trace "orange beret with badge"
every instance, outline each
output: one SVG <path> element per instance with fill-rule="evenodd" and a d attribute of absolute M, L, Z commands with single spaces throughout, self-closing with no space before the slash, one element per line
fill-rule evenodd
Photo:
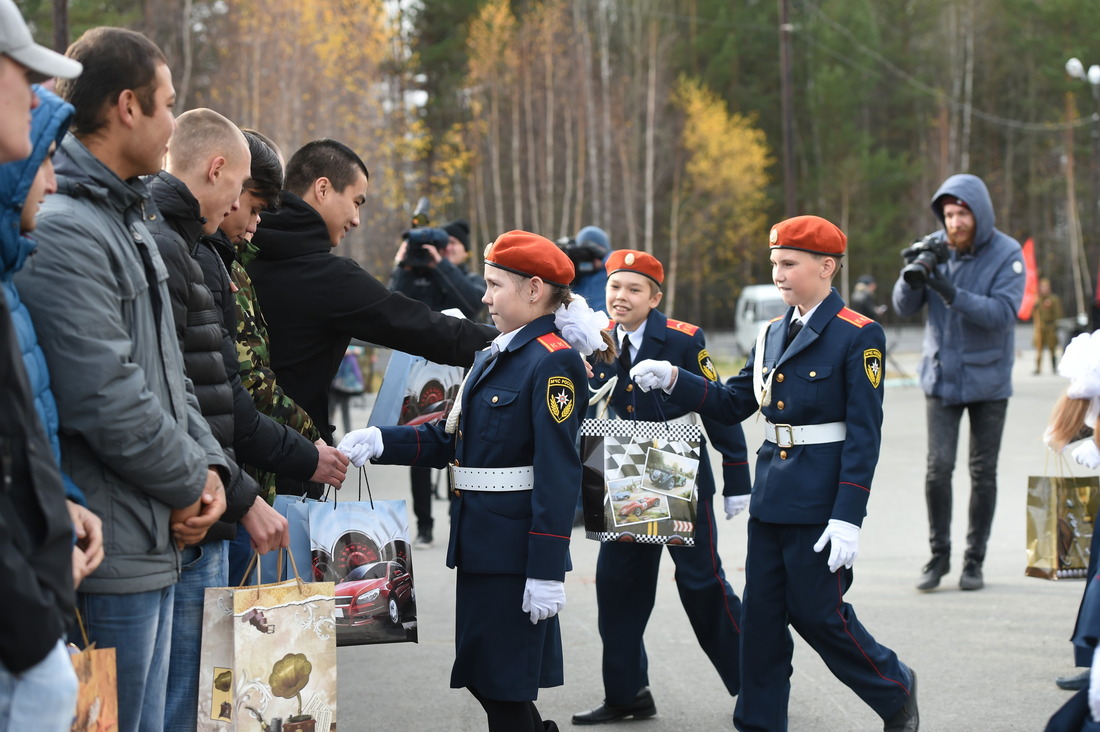
<path fill-rule="evenodd" d="M 513 230 L 500 235 L 486 250 L 484 260 L 486 264 L 527 277 L 539 277 L 550 285 L 567 287 L 576 275 L 573 263 L 563 250 L 548 239 L 533 233 L 520 230 Z"/>
<path fill-rule="evenodd" d="M 664 271 L 663 266 L 657 258 L 646 252 L 634 250 L 617 250 L 611 252 L 606 261 L 605 266 L 608 276 L 621 271 L 635 272 L 642 275 L 661 285 L 664 278 Z"/>
<path fill-rule="evenodd" d="M 837 226 L 823 218 L 811 215 L 803 215 L 790 218 L 776 224 L 772 227 L 769 240 L 770 248 L 774 249 L 779 248 L 799 250 L 817 254 L 839 257 L 844 255 L 846 247 L 846 236 Z"/>

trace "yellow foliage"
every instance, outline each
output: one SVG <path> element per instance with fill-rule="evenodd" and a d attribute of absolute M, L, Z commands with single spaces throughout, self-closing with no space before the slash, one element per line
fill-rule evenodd
<path fill-rule="evenodd" d="M 766 233 L 768 169 L 773 161 L 765 136 L 751 116 L 730 113 L 721 98 L 692 78 L 681 78 L 674 93 L 674 100 L 685 116 L 681 142 L 686 158 L 683 184 L 684 202 L 682 210 L 681 239 L 686 245 L 695 247 L 694 256 L 706 255 L 710 261 L 734 262 L 750 247 L 763 240 Z"/>

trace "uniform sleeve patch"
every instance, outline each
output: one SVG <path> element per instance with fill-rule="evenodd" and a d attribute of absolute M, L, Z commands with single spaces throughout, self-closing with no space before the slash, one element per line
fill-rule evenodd
<path fill-rule="evenodd" d="M 688 323 L 669 318 L 667 321 L 667 328 L 670 329 L 680 331 L 692 337 L 699 329 L 699 327 Z"/>
<path fill-rule="evenodd" d="M 868 349 L 864 351 L 863 358 L 865 368 L 865 372 L 873 388 L 877 389 L 882 382 L 884 369 L 882 353 L 879 349 Z"/>
<path fill-rule="evenodd" d="M 714 381 L 719 381 L 719 375 L 709 353 L 705 348 L 698 353 L 698 362 L 703 376 L 709 380 Z"/>
<path fill-rule="evenodd" d="M 556 334 L 550 333 L 535 339 L 540 343 L 550 352 L 554 352 L 560 350 L 567 349 L 571 347 L 565 340 Z"/>
<path fill-rule="evenodd" d="M 870 323 L 875 322 L 871 319 L 846 307 L 838 312 L 837 317 L 860 328 L 864 327 Z"/>
<path fill-rule="evenodd" d="M 547 403 L 550 415 L 558 423 L 562 423 L 572 415 L 575 407 L 575 391 L 571 380 L 565 377 L 553 376 L 548 379 L 547 390 Z"/>

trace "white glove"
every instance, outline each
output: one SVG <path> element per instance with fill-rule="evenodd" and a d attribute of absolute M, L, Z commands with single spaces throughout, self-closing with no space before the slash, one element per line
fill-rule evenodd
<path fill-rule="evenodd" d="M 815 552 L 821 552 L 828 543 L 831 547 L 828 565 L 831 572 L 836 572 L 842 566 L 850 569 L 858 555 L 859 549 L 859 527 L 845 521 L 830 519 L 825 530 L 813 547 Z"/>
<path fill-rule="evenodd" d="M 554 616 L 565 606 L 566 600 L 563 581 L 527 578 L 523 595 L 522 610 L 528 613 L 532 624 L 536 624 L 540 621 Z"/>
<path fill-rule="evenodd" d="M 351 431 L 344 436 L 336 448 L 348 457 L 351 463 L 357 467 L 361 467 L 367 462 L 381 456 L 384 449 L 382 437 L 379 428 L 373 427 Z"/>
<path fill-rule="evenodd" d="M 750 495 L 737 495 L 733 496 L 724 496 L 724 507 L 727 520 L 731 519 L 748 508 L 750 501 Z"/>
<path fill-rule="evenodd" d="M 630 377 L 642 391 L 647 392 L 659 388 L 663 390 L 671 389 L 674 379 L 674 368 L 669 362 L 650 359 L 645 359 L 634 365 L 630 370 Z"/>
<path fill-rule="evenodd" d="M 563 338 L 584 356 L 589 356 L 595 351 L 603 351 L 609 347 L 602 337 L 602 331 L 608 328 L 610 317 L 602 311 L 594 311 L 583 297 L 575 295 L 573 300 L 566 304 L 560 305 L 555 312 L 555 328 L 561 332 Z"/>
<path fill-rule="evenodd" d="M 1096 722 L 1100 722 L 1100 667 L 1097 665 L 1100 660 L 1100 646 L 1094 650 L 1092 670 L 1090 673 L 1088 692 L 1088 703 L 1092 719 Z"/>
<path fill-rule="evenodd" d="M 1094 469 L 1100 466 L 1100 448 L 1098 448 L 1094 439 L 1090 438 L 1083 441 L 1071 452 L 1072 456 L 1076 462 L 1091 469 Z"/>

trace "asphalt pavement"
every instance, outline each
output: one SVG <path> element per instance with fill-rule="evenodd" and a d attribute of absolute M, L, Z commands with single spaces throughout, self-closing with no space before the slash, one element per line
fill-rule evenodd
<path fill-rule="evenodd" d="M 966 466 L 966 439 L 961 440 L 954 505 L 952 570 L 938 590 L 922 594 L 914 588 L 920 569 L 929 557 L 923 483 L 926 442 L 923 395 L 910 377 L 917 371 L 918 329 L 889 329 L 892 357 L 888 365 L 882 452 L 863 529 L 854 585 L 846 597 L 870 632 L 918 672 L 921 725 L 925 731 L 1005 732 L 1042 730 L 1048 718 L 1070 695 L 1054 686 L 1054 677 L 1073 671 L 1070 635 L 1084 584 L 1079 580 L 1048 581 L 1024 576 L 1026 487 L 1028 475 L 1057 474 L 1058 468 L 1040 440 L 1050 409 L 1066 381 L 1048 372 L 1035 376 L 1029 328 L 1017 333 L 1018 355 L 999 468 L 999 499 L 985 565 L 985 590 L 961 592 L 957 585 L 965 541 L 969 481 Z M 443 499 L 434 502 L 436 545 L 413 552 L 420 643 L 340 648 L 338 728 L 347 732 L 481 731 L 486 728 L 482 709 L 466 691 L 448 688 L 453 652 L 454 573 L 444 566 L 448 503 Z M 651 720 L 621 723 L 612 729 L 642 732 L 732 730 L 733 701 L 697 644 L 676 593 L 671 560 L 663 561 L 656 605 L 646 633 L 650 683 L 659 714 Z M 543 690 L 537 703 L 542 715 L 569 730 L 571 714 L 596 706 L 603 697 L 594 580 L 598 545 L 575 528 L 572 543 L 573 572 L 566 577 L 567 605 L 561 616 L 565 658 L 565 686 Z M 788 729 L 842 731 L 882 729 L 882 721 L 830 673 L 815 653 L 796 635 Z M 729 581 L 739 594 L 744 582 L 745 516 L 726 521 L 719 518 L 719 550 Z M 366 472 L 374 499 L 410 499 L 407 467 L 371 466 Z M 761 442 L 761 429 L 754 418 L 743 423 L 750 446 Z M 357 426 L 365 425 L 370 401 L 360 401 L 352 411 Z M 720 353 L 726 342 L 719 336 L 711 339 L 711 352 Z"/>

